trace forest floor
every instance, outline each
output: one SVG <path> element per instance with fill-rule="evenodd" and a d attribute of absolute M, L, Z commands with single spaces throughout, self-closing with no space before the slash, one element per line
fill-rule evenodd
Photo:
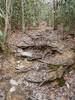
<path fill-rule="evenodd" d="M 43 68 L 44 66 L 44 65 L 40 64 L 39 61 L 38 60 L 34 61 L 35 60 L 29 61 L 28 62 L 27 58 L 23 58 L 20 56 L 16 56 L 16 53 L 13 52 L 11 55 L 4 55 L 1 51 L 0 58 L 0 100 L 75 100 L 75 63 L 73 63 L 69 69 L 68 69 L 60 80 L 58 79 L 53 80 L 55 81 L 48 82 L 44 84 L 40 84 L 36 82 L 33 82 L 25 80 L 25 77 L 27 71 L 29 71 L 24 69 L 31 68 L 32 66 L 32 69 L 29 69 L 30 73 L 31 71 L 32 73 L 33 69 L 32 65 L 33 66 L 35 67 L 36 71 L 40 69 L 38 68 Z M 66 42 L 69 47 L 72 47 L 75 51 L 75 37 L 72 35 L 67 34 L 62 32 L 58 32 L 58 37 Z M 19 40 L 22 38 L 21 33 L 22 32 L 16 31 L 16 33 L 12 33 L 8 42 L 10 46 L 10 48 L 14 48 L 12 49 L 14 52 L 16 44 L 19 44 Z M 28 30 L 27 33 L 36 33 L 37 30 L 38 33 L 46 30 L 47 33 L 47 30 L 53 30 L 48 28 L 50 27 L 45 27 L 42 25 L 40 30 L 40 27 L 38 31 L 37 29 L 35 30 Z M 37 77 L 34 78 L 35 75 L 30 77 L 29 78 L 33 77 L 32 78 L 33 81 L 34 79 L 35 81 Z M 40 80 L 41 76 L 41 73 L 39 77 L 37 80 L 38 80 L 42 81 Z M 30 42 L 30 43 L 33 41 L 28 40 L 27 42 L 31 41 Z M 65 58 L 66 56 L 63 56 L 63 60 Z M 31 50 L 30 46 L 28 50 Z M 41 67 L 37 66 L 39 65 L 39 63 Z M 59 55 L 58 58 L 59 56 L 61 60 L 61 58 Z M 23 47 L 25 45 L 24 43 Z M 25 72 L 22 71 L 26 70 L 25 71 Z M 59 47 L 58 44 L 57 46 Z M 37 73 L 38 74 L 40 71 Z M 30 75 L 32 75 L 31 73 Z M 46 67 L 46 64 L 45 66 Z"/>

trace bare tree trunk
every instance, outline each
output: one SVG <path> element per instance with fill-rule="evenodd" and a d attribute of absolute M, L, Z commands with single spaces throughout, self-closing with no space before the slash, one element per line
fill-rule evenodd
<path fill-rule="evenodd" d="M 57 9 L 57 0 L 53 0 L 53 4 L 54 16 L 54 30 L 58 29 L 57 28 L 57 19 L 56 21 L 57 11 L 56 13 Z"/>
<path fill-rule="evenodd" d="M 10 24 L 11 16 L 11 0 L 6 0 L 6 10 L 5 23 L 5 28 L 4 32 L 7 33 L 11 31 L 11 22 Z"/>
<path fill-rule="evenodd" d="M 25 33 L 25 24 L 24 13 L 24 0 L 21 0 L 21 4 L 22 10 L 22 32 Z"/>

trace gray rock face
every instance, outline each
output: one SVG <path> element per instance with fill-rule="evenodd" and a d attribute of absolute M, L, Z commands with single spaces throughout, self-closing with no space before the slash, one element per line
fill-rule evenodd
<path fill-rule="evenodd" d="M 28 97 L 27 100 L 50 100 L 49 95 L 36 91 L 33 91 L 33 92 L 32 96 Z"/>
<path fill-rule="evenodd" d="M 17 56 L 20 56 L 24 58 L 24 57 L 33 62 L 33 60 L 35 61 L 39 61 L 45 64 L 50 65 L 59 65 L 59 68 L 58 68 L 54 70 L 51 68 L 43 70 L 42 68 L 42 65 L 40 65 L 40 67 L 42 70 L 35 70 L 31 69 L 33 70 L 27 72 L 25 77 L 23 78 L 27 81 L 34 82 L 36 83 L 50 80 L 51 81 L 55 80 L 57 78 L 61 78 L 64 72 L 65 68 L 62 66 L 66 65 L 68 66 L 73 64 L 75 61 L 74 62 L 75 53 L 72 51 L 70 46 L 66 44 L 68 43 L 63 40 L 62 40 L 60 35 L 58 33 L 60 32 L 56 31 L 48 30 L 49 31 L 35 32 L 37 33 L 21 34 L 23 35 L 19 36 L 19 40 L 18 38 L 12 42 L 12 46 L 13 45 L 15 46 L 15 50 L 13 52 L 15 51 L 17 54 Z M 47 68 L 46 66 L 45 68 Z M 19 41 L 16 41 L 17 40 Z M 13 46 L 12 47 L 13 49 Z M 54 66 L 53 67 L 54 69 Z"/>
<path fill-rule="evenodd" d="M 17 72 L 20 73 L 22 72 L 26 74 L 23 76 L 23 79 L 27 81 L 27 82 L 38 83 L 46 82 L 55 80 L 57 78 L 61 78 L 62 77 L 65 70 L 65 68 L 64 67 L 59 65 L 59 66 L 54 65 L 50 65 L 43 63 L 39 62 L 35 62 L 33 66 L 29 68 L 27 68 L 17 69 Z"/>
<path fill-rule="evenodd" d="M 19 41 L 17 41 L 17 44 L 14 40 L 16 48 L 19 48 L 20 50 L 17 49 L 17 51 L 16 49 L 17 55 L 28 58 L 30 58 L 30 60 L 37 59 L 37 60 L 40 59 L 40 61 L 41 61 L 48 64 L 63 65 L 72 65 L 70 64 L 74 63 L 74 58 L 75 54 L 71 49 L 69 45 L 66 44 L 68 43 L 63 40 L 61 40 L 60 35 L 59 36 L 58 31 L 52 31 L 48 30 L 50 31 L 45 32 L 47 31 L 42 32 L 27 34 L 28 35 L 24 34 L 25 35 L 21 36 Z"/>
<path fill-rule="evenodd" d="M 15 48 L 16 50 L 16 47 L 24 48 L 31 47 L 43 47 L 47 46 L 52 47 L 61 52 L 66 48 L 66 45 L 63 40 L 62 42 L 60 37 L 61 37 L 58 33 L 60 32 L 56 31 L 48 30 L 49 31 L 45 31 L 33 33 L 29 34 L 31 33 L 27 34 L 20 34 L 18 35 L 17 33 L 17 36 L 13 36 L 12 35 L 12 39 L 11 37 L 8 42 L 9 42 L 9 46 L 11 43 L 11 48 Z M 15 37 L 17 38 L 13 39 Z"/>
<path fill-rule="evenodd" d="M 65 50 L 61 53 L 59 53 L 59 52 L 48 47 L 44 48 L 42 46 L 41 50 L 39 47 L 39 49 L 37 48 L 32 49 L 31 47 L 31 49 L 29 48 L 23 51 L 19 52 L 19 55 L 26 58 L 31 58 L 28 60 L 38 60 L 44 63 L 56 65 L 70 65 L 74 63 L 74 59 L 75 53 L 71 50 Z M 42 49 L 42 47 L 44 49 L 43 51 Z"/>
<path fill-rule="evenodd" d="M 19 47 L 23 47 L 23 48 L 35 46 L 33 47 L 43 47 L 47 46 L 52 47 L 61 52 L 65 49 L 63 48 L 66 48 L 65 43 L 63 41 L 62 42 L 58 36 L 57 38 L 57 32 L 54 33 L 53 31 L 47 31 L 49 32 L 45 32 L 33 33 L 29 34 L 22 37 L 21 40 L 17 45 Z"/>
<path fill-rule="evenodd" d="M 39 61 L 41 61 L 48 64 L 61 65 L 70 65 L 74 63 L 74 59 L 75 53 L 74 52 L 70 50 L 71 51 L 66 50 L 68 51 L 65 51 L 61 54 L 58 53 L 53 56 L 45 56 L 45 59 L 41 60 Z"/>
<path fill-rule="evenodd" d="M 45 70 L 35 71 L 31 70 L 33 71 L 28 71 L 25 76 L 24 79 L 29 82 L 38 83 L 40 83 L 44 81 L 47 82 L 48 81 L 52 81 L 56 79 L 57 78 L 61 78 L 64 72 L 64 69 L 61 65 L 58 69 L 57 67 L 57 70 L 51 69 Z"/>

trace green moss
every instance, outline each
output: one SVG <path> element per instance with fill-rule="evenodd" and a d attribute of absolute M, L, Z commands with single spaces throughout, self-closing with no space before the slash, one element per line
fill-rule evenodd
<path fill-rule="evenodd" d="M 48 67 L 51 69 L 56 70 L 62 65 L 55 65 L 49 64 Z"/>
<path fill-rule="evenodd" d="M 6 44 L 0 43 L 1 53 L 2 53 L 7 56 L 11 54 L 13 52 L 11 50 Z"/>
<path fill-rule="evenodd" d="M 65 82 L 64 78 L 63 77 L 60 79 L 56 79 L 53 81 L 52 81 L 49 80 L 45 82 L 41 85 L 52 84 L 54 84 L 52 83 L 56 81 L 58 86 L 60 87 L 64 86 Z"/>
<path fill-rule="evenodd" d="M 58 84 L 61 88 L 65 83 L 65 81 L 63 77 L 61 79 L 57 79 L 58 83 Z"/>
<path fill-rule="evenodd" d="M 11 55 L 11 53 L 12 53 L 10 48 L 7 47 L 5 48 L 3 53 L 6 55 Z"/>

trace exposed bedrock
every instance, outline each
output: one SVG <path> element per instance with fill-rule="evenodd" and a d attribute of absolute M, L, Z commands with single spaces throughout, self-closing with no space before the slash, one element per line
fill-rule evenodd
<path fill-rule="evenodd" d="M 53 31 L 47 30 L 49 31 L 38 32 L 34 33 L 24 34 L 18 35 L 14 40 L 13 42 L 12 38 L 13 40 L 13 36 L 9 39 L 10 43 L 9 41 L 9 47 L 11 43 L 11 47 L 10 47 L 12 51 L 17 55 L 15 56 L 23 57 L 25 60 L 25 57 L 28 61 L 29 60 L 33 62 L 37 61 L 43 63 L 43 64 L 47 64 L 47 66 L 52 65 L 53 65 L 52 68 L 46 69 L 43 70 L 42 68 L 43 65 L 40 65 L 40 67 L 42 70 L 39 71 L 35 70 L 31 69 L 33 70 L 27 72 L 25 78 L 24 76 L 25 80 L 32 82 L 41 82 L 49 80 L 52 81 L 56 79 L 56 78 L 60 78 L 62 77 L 65 70 L 66 70 L 65 66 L 67 66 L 71 65 L 75 63 L 75 52 L 71 49 L 75 49 L 75 48 L 69 45 L 68 44 L 66 41 L 61 39 L 61 32 L 60 35 L 58 31 Z M 55 65 L 58 66 L 60 66 L 56 68 L 58 69 L 53 70 Z M 34 66 L 36 67 L 36 62 Z M 47 68 L 46 65 L 45 67 Z"/>

